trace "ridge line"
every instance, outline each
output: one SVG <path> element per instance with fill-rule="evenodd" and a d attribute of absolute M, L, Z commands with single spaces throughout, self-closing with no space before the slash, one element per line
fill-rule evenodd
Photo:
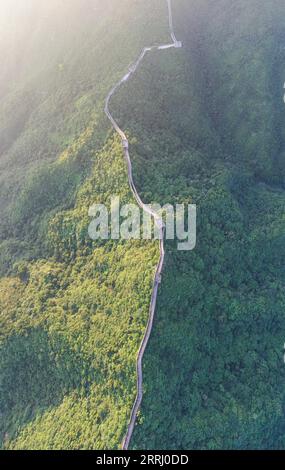
<path fill-rule="evenodd" d="M 111 90 L 107 96 L 104 110 L 113 127 L 121 138 L 125 158 L 128 168 L 128 179 L 130 188 L 138 204 L 142 209 L 153 217 L 159 230 L 159 239 L 160 257 L 157 265 L 153 283 L 149 313 L 149 317 L 144 336 L 141 342 L 136 361 L 137 381 L 137 392 L 131 413 L 127 431 L 122 444 L 122 450 L 128 450 L 133 433 L 137 417 L 138 412 L 140 408 L 143 396 L 143 381 L 142 362 L 147 345 L 152 331 L 157 299 L 158 289 L 161 282 L 161 275 L 164 264 L 165 254 L 164 238 L 165 232 L 165 226 L 158 213 L 153 210 L 141 200 L 133 180 L 132 165 L 129 153 L 129 142 L 126 135 L 111 114 L 109 109 L 110 99 L 121 85 L 127 81 L 136 71 L 147 53 L 156 50 L 163 50 L 173 48 L 181 48 L 183 43 L 177 40 L 174 32 L 171 0 L 167 0 L 168 9 L 169 27 L 172 43 L 155 46 L 144 47 L 141 52 L 137 60 L 129 68 L 128 72 Z"/>

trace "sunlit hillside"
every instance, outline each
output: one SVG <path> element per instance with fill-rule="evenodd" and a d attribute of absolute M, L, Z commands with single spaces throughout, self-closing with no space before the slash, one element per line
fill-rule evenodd
<path fill-rule="evenodd" d="M 144 361 L 144 398 L 131 444 L 131 449 L 284 449 L 284 379 L 283 349 L 285 333 L 284 254 L 285 242 L 284 84 L 285 76 L 285 0 L 172 0 L 175 30 L 184 47 L 149 53 L 135 74 L 111 99 L 111 109 L 128 136 L 136 186 L 145 202 L 197 204 L 198 222 L 197 245 L 194 251 L 178 252 L 175 243 L 166 242 L 166 257 L 153 331 Z M 128 184 L 127 170 L 120 142 L 103 111 L 108 90 L 125 74 L 144 46 L 170 42 L 166 0 L 1 0 L 0 7 L 0 444 L 2 449 L 120 449 L 136 393 L 136 356 L 147 324 L 153 277 L 159 254 L 158 243 L 152 241 L 90 240 L 88 209 L 94 203 L 109 203 L 112 195 L 119 195 L 123 202 L 135 202 Z"/>

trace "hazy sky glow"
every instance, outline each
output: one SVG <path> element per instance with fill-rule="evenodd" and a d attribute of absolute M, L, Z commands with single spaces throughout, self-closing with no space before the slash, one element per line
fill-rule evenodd
<path fill-rule="evenodd" d="M 27 7 L 28 9 L 31 4 L 31 0 L 0 0 L 0 13 L 2 20 L 4 17 L 8 18 L 15 14 L 17 15 L 23 13 Z"/>
<path fill-rule="evenodd" d="M 30 11 L 33 4 L 35 0 L 0 0 L 0 27 L 2 31 L 13 26 L 13 24 L 19 17 L 23 17 L 26 13 Z M 43 0 L 38 0 L 39 2 Z"/>

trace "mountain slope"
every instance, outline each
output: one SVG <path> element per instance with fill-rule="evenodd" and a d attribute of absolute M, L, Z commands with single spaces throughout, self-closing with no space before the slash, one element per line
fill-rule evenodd
<path fill-rule="evenodd" d="M 167 242 L 167 255 L 153 333 L 144 362 L 144 401 L 131 446 L 135 448 L 158 449 L 284 448 L 284 285 L 284 130 L 285 110 L 283 101 L 285 14 L 284 1 L 231 0 L 173 0 L 175 30 L 183 42 L 183 49 L 148 55 L 136 74 L 111 100 L 112 113 L 128 134 L 136 184 L 145 202 L 198 204 L 197 248 L 192 252 L 177 252 L 176 243 Z M 0 74 L 1 258 L 0 303 L 0 434 L 3 448 L 22 449 L 120 449 L 135 394 L 135 357 L 146 325 L 154 269 L 159 255 L 157 243 L 136 241 L 92 242 L 88 236 L 88 208 L 95 202 L 109 204 L 112 194 L 119 194 L 125 203 L 132 201 L 121 146 L 103 113 L 105 96 L 137 56 L 142 46 L 168 41 L 167 9 L 165 0 L 109 2 L 52 0 L 50 6 L 30 0 L 33 17 L 27 16 L 20 45 L 12 46 L 8 33 L 1 36 L 0 47 L 13 50 Z M 25 57 L 14 62 L 10 57 Z"/>
<path fill-rule="evenodd" d="M 166 84 L 167 92 L 159 97 L 159 105 L 154 110 L 149 106 L 146 113 L 152 129 L 159 128 L 159 139 L 149 138 L 149 147 L 137 145 L 137 164 L 142 192 L 151 199 L 185 201 L 189 198 L 198 205 L 198 223 L 197 248 L 191 253 L 179 253 L 169 244 L 167 262 L 156 321 L 145 365 L 145 398 L 140 422 L 132 444 L 137 448 L 159 449 L 284 448 L 284 367 L 282 350 L 284 337 L 284 241 L 285 227 L 284 160 L 283 155 L 285 110 L 283 101 L 284 49 L 280 44 L 280 38 L 284 37 L 285 11 L 283 2 L 252 2 L 176 2 L 176 27 L 184 45 L 180 60 L 168 57 L 159 66 L 155 77 L 150 73 L 148 64 L 128 94 L 131 108 L 135 88 L 140 90 L 140 96 L 150 96 L 149 103 L 154 99 L 153 84 L 159 88 Z M 139 116 L 134 123 L 127 111 L 125 117 L 132 129 L 141 129 L 146 117 L 136 108 Z M 146 179 L 144 171 L 150 155 L 159 155 L 158 161 L 154 158 Z"/>
<path fill-rule="evenodd" d="M 1 159 L 5 184 L 1 201 L 2 216 L 1 271 L 10 276 L 1 278 L 1 358 L 0 371 L 1 432 L 2 446 L 11 448 L 120 448 L 135 393 L 135 358 L 146 324 L 152 279 L 158 254 L 156 245 L 137 242 L 92 243 L 87 232 L 90 221 L 88 214 L 89 207 L 96 202 L 109 204 L 112 194 L 120 195 L 123 202 L 132 202 L 120 142 L 112 137 L 108 122 L 103 113 L 103 103 L 108 90 L 136 56 L 145 42 L 163 40 L 168 30 L 166 4 L 160 1 L 155 10 L 146 2 L 125 2 L 124 10 L 111 0 L 101 12 L 100 2 L 86 1 L 84 9 L 81 2 L 73 1 L 69 13 L 80 31 L 69 37 L 66 31 L 57 33 L 65 40 L 62 46 L 65 63 L 58 64 L 58 40 L 53 48 L 49 45 L 50 63 L 43 57 L 43 64 L 38 63 L 40 49 L 34 39 L 25 45 L 31 62 L 18 65 L 19 80 L 3 91 L 1 108 L 4 122 L 3 134 L 11 139 L 3 148 Z M 41 103 L 28 102 L 32 116 L 27 115 L 23 94 L 17 103 L 18 87 L 27 90 L 32 86 L 34 91 L 44 88 L 46 94 Z M 45 41 L 50 27 L 55 27 L 53 8 L 36 33 L 40 44 Z M 56 24 L 63 25 L 67 3 L 56 14 Z M 43 18 L 46 7 L 42 2 L 35 18 Z M 22 126 L 18 126 L 19 113 L 14 112 L 19 107 L 25 118 Z M 44 131 L 44 142 L 34 134 Z M 36 48 L 34 63 L 30 47 Z M 4 111 L 12 101 L 10 114 Z M 60 135 L 60 142 L 53 136 Z M 58 73 L 66 75 L 58 79 Z M 15 154 L 17 146 L 21 151 Z"/>

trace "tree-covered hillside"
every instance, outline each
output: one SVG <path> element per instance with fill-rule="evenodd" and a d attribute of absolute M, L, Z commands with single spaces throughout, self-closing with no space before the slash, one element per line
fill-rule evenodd
<path fill-rule="evenodd" d="M 14 56 L 6 58 L 5 77 L 2 69 L 1 107 L 1 240 L 0 321 L 1 325 L 0 394 L 0 423 L 1 446 L 9 448 L 120 448 L 135 393 L 136 354 L 146 325 L 153 273 L 159 250 L 153 243 L 133 242 L 118 242 L 92 243 L 87 232 L 90 221 L 88 214 L 89 207 L 96 202 L 109 204 L 111 195 L 120 195 L 123 202 L 133 202 L 119 140 L 114 137 L 103 111 L 106 93 L 137 56 L 146 41 L 156 42 L 167 37 L 167 11 L 163 0 L 151 8 L 151 2 L 124 2 L 124 8 L 113 0 L 102 5 L 102 1 L 40 2 L 36 0 L 28 13 L 21 41 L 15 44 L 5 35 Z M 14 18 L 17 35 L 21 32 L 19 20 Z M 15 53 L 27 58 L 17 63 Z"/>
<path fill-rule="evenodd" d="M 284 107 L 283 90 L 285 71 L 284 58 L 285 2 L 238 1 L 192 2 L 176 0 L 176 26 L 184 44 L 180 57 L 167 55 L 152 71 L 154 58 L 146 64 L 133 87 L 124 90 L 130 102 L 127 110 L 118 102 L 124 122 L 139 135 L 148 115 L 148 146 L 138 143 L 134 149 L 141 190 L 146 198 L 192 200 L 198 204 L 198 224 L 197 247 L 192 253 L 179 253 L 169 244 L 167 261 L 155 326 L 145 363 L 145 400 L 133 444 L 136 448 L 159 449 L 284 448 L 284 380 L 285 376 L 283 356 L 284 333 L 285 215 Z M 136 108 L 136 119 L 128 112 L 143 98 L 150 104 L 157 94 L 159 103 L 158 107 Z M 151 155 L 155 155 L 148 173 L 142 172 Z M 159 136 L 152 136 L 152 129 L 159 129 Z M 164 86 L 166 91 L 158 94 L 158 89 Z M 138 99 L 134 89 L 140 90 Z"/>
<path fill-rule="evenodd" d="M 176 34 L 183 42 L 183 48 L 149 53 L 133 78 L 111 100 L 112 111 L 128 134 L 136 184 L 145 202 L 198 204 L 197 248 L 192 252 L 177 252 L 176 243 L 167 242 L 167 254 L 154 328 L 144 361 L 144 399 L 131 448 L 160 449 L 285 448 L 285 374 L 283 358 L 285 331 L 284 257 L 285 245 L 285 174 L 284 151 L 285 9 L 284 0 L 172 0 Z M 136 391 L 136 355 L 147 321 L 153 275 L 158 256 L 158 244 L 150 241 L 91 241 L 88 235 L 88 209 L 94 202 L 109 204 L 112 194 L 120 195 L 124 202 L 134 202 L 129 187 L 121 146 L 103 112 L 105 96 L 145 45 L 169 41 L 166 0 L 51 0 L 28 0 L 26 10 L 15 15 L 12 0 L 9 11 L 0 6 L 0 51 L 5 60 L 0 70 L 0 411 L 0 442 L 3 449 L 120 449 Z"/>

